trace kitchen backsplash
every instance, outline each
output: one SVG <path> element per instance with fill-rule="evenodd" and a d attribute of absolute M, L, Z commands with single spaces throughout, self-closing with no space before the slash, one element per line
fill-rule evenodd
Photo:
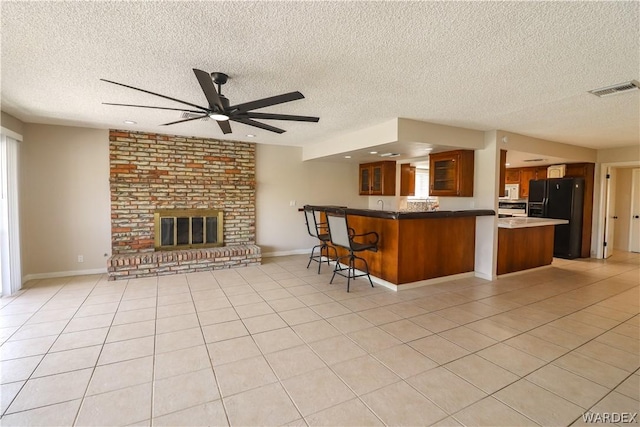
<path fill-rule="evenodd" d="M 439 207 L 439 203 L 437 199 L 429 199 L 425 200 L 414 201 L 408 200 L 407 202 L 405 211 L 410 212 L 438 211 Z"/>

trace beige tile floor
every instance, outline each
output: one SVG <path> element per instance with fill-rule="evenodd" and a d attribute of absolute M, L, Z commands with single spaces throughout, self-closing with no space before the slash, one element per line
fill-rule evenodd
<path fill-rule="evenodd" d="M 326 265 L 319 276 L 314 268 L 306 269 L 306 256 L 271 258 L 258 267 L 112 282 L 100 275 L 31 281 L 20 294 L 0 300 L 1 425 L 80 425 L 359 425 L 584 425 L 583 413 L 639 412 L 640 366 L 639 316 L 640 254 L 618 253 L 608 260 L 555 260 L 552 267 L 492 281 L 469 278 L 396 293 L 379 286 L 372 288 L 363 280 L 356 281 L 348 294 L 342 279 L 330 286 L 330 270 Z"/>

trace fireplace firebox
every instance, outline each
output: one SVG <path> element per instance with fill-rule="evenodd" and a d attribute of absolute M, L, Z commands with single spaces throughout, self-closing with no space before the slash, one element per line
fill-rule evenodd
<path fill-rule="evenodd" d="M 162 209 L 154 211 L 154 221 L 155 233 L 154 246 L 156 250 L 174 250 L 194 248 L 202 248 L 223 246 L 223 211 L 208 209 Z"/>

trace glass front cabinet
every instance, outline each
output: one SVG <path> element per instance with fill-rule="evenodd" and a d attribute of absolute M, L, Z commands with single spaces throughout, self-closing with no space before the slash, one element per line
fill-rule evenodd
<path fill-rule="evenodd" d="M 359 171 L 359 195 L 395 195 L 396 161 L 384 161 L 382 162 L 360 164 Z"/>
<path fill-rule="evenodd" d="M 446 152 L 430 154 L 430 189 L 429 194 L 435 196 L 473 197 L 474 157 L 474 152 L 471 150 L 458 150 Z"/>

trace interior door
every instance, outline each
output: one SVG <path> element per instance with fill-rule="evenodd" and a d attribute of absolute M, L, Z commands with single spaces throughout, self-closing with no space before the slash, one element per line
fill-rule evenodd
<path fill-rule="evenodd" d="M 605 191 L 606 193 L 605 218 L 605 232 L 604 239 L 605 245 L 603 249 L 603 256 L 605 259 L 611 256 L 613 252 L 614 242 L 613 244 L 614 237 L 615 219 L 617 218 L 615 214 L 615 198 L 616 170 L 613 168 L 608 168 L 607 173 L 608 177 Z"/>
<path fill-rule="evenodd" d="M 632 174 L 631 207 L 631 220 L 629 242 L 629 251 L 636 252 L 640 252 L 640 169 L 634 169 Z"/>

